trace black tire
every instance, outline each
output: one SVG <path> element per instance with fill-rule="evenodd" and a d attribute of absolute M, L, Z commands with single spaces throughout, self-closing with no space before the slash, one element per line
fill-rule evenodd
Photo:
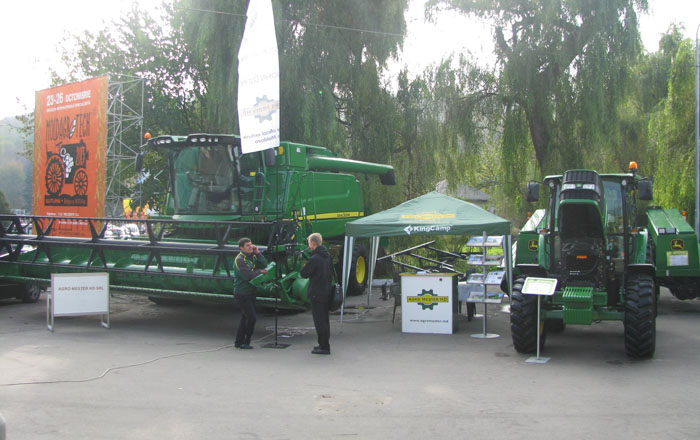
<path fill-rule="evenodd" d="M 24 303 L 36 303 L 40 298 L 42 290 L 39 285 L 25 284 L 22 289 L 23 291 L 21 295 L 18 299 L 20 299 Z"/>
<path fill-rule="evenodd" d="M 368 274 L 369 267 L 368 252 L 365 246 L 361 244 L 356 244 L 353 248 L 352 264 L 351 265 L 348 284 L 348 295 L 355 296 L 363 294 L 368 280 Z"/>
<path fill-rule="evenodd" d="M 532 353 L 537 351 L 537 330 L 541 328 L 540 345 L 541 350 L 544 346 L 546 335 L 546 330 L 543 325 L 538 325 L 537 320 L 537 297 L 534 295 L 525 295 L 521 293 L 525 278 L 519 277 L 514 280 L 512 291 L 513 295 L 511 302 L 510 311 L 511 333 L 514 347 L 517 352 L 522 353 Z"/>
<path fill-rule="evenodd" d="M 630 274 L 627 278 L 625 289 L 625 307 L 624 326 L 625 348 L 628 356 L 634 358 L 648 358 L 653 356 L 655 349 L 655 315 L 656 305 L 655 284 L 652 276 L 644 274 Z"/>

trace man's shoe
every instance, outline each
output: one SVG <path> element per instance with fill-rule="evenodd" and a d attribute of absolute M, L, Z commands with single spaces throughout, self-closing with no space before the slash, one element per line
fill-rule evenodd
<path fill-rule="evenodd" d="M 251 345 L 247 344 L 242 344 L 238 346 L 236 346 L 236 348 L 243 349 L 251 349 L 255 348 Z"/>
<path fill-rule="evenodd" d="M 310 352 L 313 354 L 326 355 L 330 355 L 331 353 L 330 349 L 323 349 L 319 347 L 320 348 L 315 348 Z"/>

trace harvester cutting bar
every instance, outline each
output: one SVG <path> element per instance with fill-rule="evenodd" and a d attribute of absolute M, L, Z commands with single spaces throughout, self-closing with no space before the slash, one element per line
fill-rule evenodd
<path fill-rule="evenodd" d="M 0 215 L 0 264 L 39 266 L 57 266 L 68 269 L 97 269 L 105 271 L 128 273 L 145 272 L 149 274 L 166 273 L 163 257 L 181 255 L 208 258 L 213 263 L 203 265 L 196 270 L 184 267 L 167 270 L 167 276 L 230 279 L 231 275 L 228 257 L 232 257 L 239 252 L 238 244 L 227 244 L 238 237 L 233 236 L 256 229 L 276 230 L 274 222 L 198 221 L 164 220 L 137 220 L 146 226 L 146 239 L 121 240 L 104 238 L 109 224 L 129 222 L 128 220 L 111 218 L 66 218 L 31 216 L 27 217 Z M 207 241 L 173 241 L 164 236 L 168 233 L 181 228 L 204 229 L 215 232 L 214 239 Z M 49 235 L 57 222 L 69 222 L 73 224 L 88 225 L 91 237 L 70 237 Z M 130 264 L 115 265 L 116 256 L 123 259 L 125 254 L 130 256 Z M 28 247 L 35 247 L 30 258 L 21 258 L 22 250 Z M 72 254 L 66 259 L 66 249 L 75 249 L 78 256 Z M 26 233 L 30 223 L 35 234 Z M 226 275 L 218 275 L 219 269 L 225 269 Z M 266 246 L 259 246 L 262 252 L 266 250 Z M 90 257 L 84 257 L 88 250 Z"/>

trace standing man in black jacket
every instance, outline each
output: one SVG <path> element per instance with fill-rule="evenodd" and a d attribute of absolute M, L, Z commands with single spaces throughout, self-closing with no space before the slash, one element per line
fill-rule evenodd
<path fill-rule="evenodd" d="M 241 317 L 238 328 L 234 345 L 238 349 L 251 349 L 254 347 L 250 344 L 256 321 L 255 303 L 256 295 L 256 289 L 249 281 L 261 274 L 267 273 L 266 267 L 267 261 L 256 246 L 254 246 L 249 238 L 240 238 L 239 243 L 240 253 L 236 256 L 234 264 L 234 296 L 241 311 Z"/>
<path fill-rule="evenodd" d="M 329 342 L 330 334 L 329 309 L 329 301 L 331 293 L 332 277 L 333 272 L 332 265 L 332 259 L 329 252 L 326 247 L 322 245 L 322 236 L 318 233 L 314 233 L 308 236 L 308 244 L 311 251 L 311 257 L 300 272 L 302 277 L 310 279 L 308 293 L 312 306 L 312 314 L 316 331 L 318 336 L 318 345 L 312 351 L 313 354 L 331 355 Z"/>

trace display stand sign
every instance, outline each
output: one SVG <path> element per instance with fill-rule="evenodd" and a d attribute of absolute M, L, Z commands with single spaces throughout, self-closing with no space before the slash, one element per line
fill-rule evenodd
<path fill-rule="evenodd" d="M 521 293 L 531 295 L 537 295 L 537 319 L 536 323 L 537 327 L 537 356 L 528 358 L 525 362 L 542 364 L 546 363 L 551 359 L 548 357 L 540 357 L 540 338 L 541 320 L 540 316 L 541 308 L 541 296 L 552 296 L 555 292 L 557 283 L 557 279 L 546 278 L 526 277 Z"/>
<path fill-rule="evenodd" d="M 101 315 L 101 325 L 106 328 L 110 328 L 109 315 L 109 274 L 102 273 L 55 274 L 51 275 L 51 290 L 47 298 L 47 327 L 50 331 L 54 331 L 54 317 L 63 316 Z"/>
<path fill-rule="evenodd" d="M 425 333 L 452 334 L 457 328 L 457 274 L 401 274 L 402 310 L 402 332 L 407 333 Z"/>

